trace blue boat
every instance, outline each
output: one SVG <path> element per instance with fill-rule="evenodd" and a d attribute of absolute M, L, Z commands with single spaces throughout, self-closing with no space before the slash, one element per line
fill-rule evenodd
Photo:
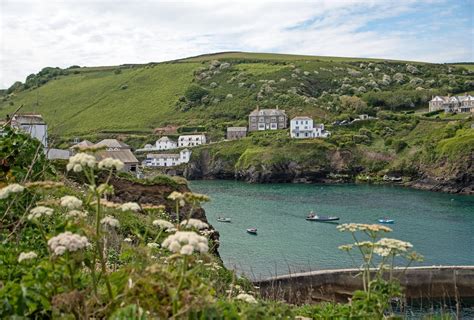
<path fill-rule="evenodd" d="M 379 223 L 386 224 L 394 224 L 395 221 L 392 219 L 382 218 L 384 219 L 378 219 Z"/>

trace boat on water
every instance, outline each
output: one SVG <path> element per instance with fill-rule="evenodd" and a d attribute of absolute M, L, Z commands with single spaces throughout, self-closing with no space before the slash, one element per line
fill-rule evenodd
<path fill-rule="evenodd" d="M 311 212 L 306 218 L 307 221 L 311 221 L 326 222 L 332 222 L 337 221 L 341 218 L 334 216 L 324 216 L 316 214 L 315 214 Z"/>
<path fill-rule="evenodd" d="M 222 217 L 218 217 L 217 220 L 218 222 L 222 222 L 229 223 L 231 222 L 231 218 Z"/>
<path fill-rule="evenodd" d="M 393 219 L 383 218 L 382 219 L 378 219 L 379 223 L 386 224 L 394 224 L 395 221 Z"/>
<path fill-rule="evenodd" d="M 257 235 L 257 228 L 250 228 L 246 229 L 247 233 L 255 235 Z"/>

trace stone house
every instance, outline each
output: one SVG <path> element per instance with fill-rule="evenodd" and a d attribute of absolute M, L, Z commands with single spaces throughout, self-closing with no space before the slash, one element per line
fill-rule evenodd
<path fill-rule="evenodd" d="M 287 128 L 287 124 L 288 118 L 284 110 L 274 109 L 261 109 L 257 108 L 249 114 L 249 131 L 275 130 L 279 129 L 283 129 Z"/>
<path fill-rule="evenodd" d="M 299 116 L 294 118 L 290 122 L 290 137 L 298 139 L 311 138 L 316 138 L 318 137 L 325 138 L 329 136 L 330 132 L 326 131 L 323 124 L 318 124 L 314 125 L 313 119 L 309 117 L 303 116 Z"/>
<path fill-rule="evenodd" d="M 143 163 L 144 166 L 151 167 L 170 167 L 179 165 L 184 163 L 188 163 L 190 159 L 191 153 L 190 149 L 182 149 L 179 154 L 147 154 L 147 156 Z"/>
<path fill-rule="evenodd" d="M 429 112 L 441 110 L 444 110 L 445 113 L 457 112 L 464 112 L 462 113 L 469 112 L 474 113 L 474 97 L 468 94 L 460 96 L 434 96 L 429 102 Z"/>
<path fill-rule="evenodd" d="M 237 140 L 242 138 L 246 136 L 247 134 L 247 127 L 228 127 L 227 130 L 227 134 L 226 136 L 228 140 Z"/>

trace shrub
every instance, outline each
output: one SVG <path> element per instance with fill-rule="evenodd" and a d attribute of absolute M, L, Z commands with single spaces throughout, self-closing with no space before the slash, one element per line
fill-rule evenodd
<path fill-rule="evenodd" d="M 187 100 L 193 102 L 197 102 L 201 100 L 204 96 L 209 94 L 209 92 L 205 89 L 197 85 L 193 84 L 186 89 L 186 90 L 184 94 Z"/>

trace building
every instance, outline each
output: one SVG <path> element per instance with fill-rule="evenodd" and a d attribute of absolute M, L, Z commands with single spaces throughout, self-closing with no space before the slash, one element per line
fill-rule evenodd
<path fill-rule="evenodd" d="M 147 157 L 143 164 L 148 167 L 170 167 L 179 165 L 184 163 L 188 163 L 190 159 L 191 153 L 190 149 L 182 149 L 179 154 L 147 154 Z"/>
<path fill-rule="evenodd" d="M 105 147 L 106 150 L 109 151 L 127 150 L 131 150 L 130 146 L 116 139 L 104 139 L 94 145 L 96 147 Z"/>
<path fill-rule="evenodd" d="M 458 112 L 469 112 L 474 113 L 474 97 L 468 94 L 460 96 L 434 96 L 430 102 L 429 100 L 429 111 L 431 112 L 440 110 L 444 110 L 445 113 Z"/>
<path fill-rule="evenodd" d="M 237 140 L 242 138 L 246 136 L 247 134 L 247 128 L 245 127 L 228 127 L 227 130 L 227 136 L 226 136 L 228 140 Z"/>
<path fill-rule="evenodd" d="M 48 146 L 48 142 L 47 125 L 43 118 L 40 114 L 27 113 L 23 114 L 16 114 L 12 116 L 11 123 L 11 127 L 19 129 L 29 134 L 33 138 L 35 138 L 41 142 L 46 149 Z"/>
<path fill-rule="evenodd" d="M 178 147 L 191 147 L 206 144 L 206 139 L 205 135 L 201 134 L 197 135 L 185 135 L 179 136 L 178 141 Z"/>
<path fill-rule="evenodd" d="M 48 149 L 46 153 L 49 160 L 68 160 L 71 155 L 71 151 L 69 150 L 58 149 L 50 148 L 52 149 Z"/>
<path fill-rule="evenodd" d="M 284 110 L 274 109 L 261 109 L 257 108 L 249 114 L 249 131 L 274 130 L 287 128 L 287 122 L 288 118 Z"/>
<path fill-rule="evenodd" d="M 156 141 L 156 149 L 159 150 L 167 150 L 176 149 L 178 145 L 176 142 L 170 139 L 166 136 L 165 136 L 163 137 L 162 137 Z"/>
<path fill-rule="evenodd" d="M 77 143 L 69 148 L 71 152 L 71 154 L 76 154 L 74 153 L 80 152 L 81 149 L 85 149 L 94 146 L 94 145 L 95 144 L 88 140 L 84 140 L 82 141 Z"/>
<path fill-rule="evenodd" d="M 330 133 L 324 129 L 324 124 L 318 124 L 314 125 L 313 119 L 309 117 L 303 116 L 293 118 L 290 122 L 290 134 L 291 138 L 303 139 L 306 138 L 315 138 L 319 137 L 324 138 L 329 137 Z"/>

